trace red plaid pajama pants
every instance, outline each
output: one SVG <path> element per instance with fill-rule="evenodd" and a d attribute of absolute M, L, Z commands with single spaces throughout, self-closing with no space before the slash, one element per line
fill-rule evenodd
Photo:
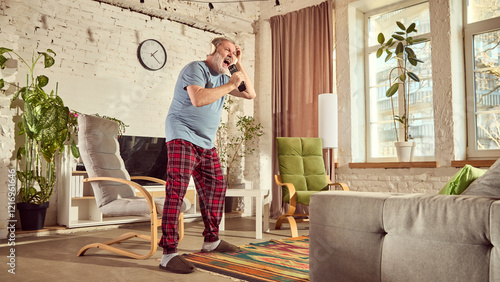
<path fill-rule="evenodd" d="M 176 253 L 179 239 L 178 226 L 178 219 L 183 199 L 186 193 L 190 178 L 192 175 L 195 184 L 199 199 L 200 209 L 204 223 L 205 228 L 203 234 L 205 242 L 214 242 L 218 240 L 219 225 L 221 220 L 227 183 L 223 174 L 219 158 L 215 148 L 209 149 L 202 148 L 187 141 L 179 139 L 175 139 L 166 143 L 168 156 L 167 167 L 166 193 L 162 219 L 162 236 L 158 245 L 164 249 L 163 254 Z"/>

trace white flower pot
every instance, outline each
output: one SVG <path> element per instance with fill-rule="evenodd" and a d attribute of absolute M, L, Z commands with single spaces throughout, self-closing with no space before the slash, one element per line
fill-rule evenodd
<path fill-rule="evenodd" d="M 415 144 L 413 141 L 407 141 L 405 142 L 394 142 L 396 149 L 398 160 L 400 162 L 410 162 L 412 161 Z"/>

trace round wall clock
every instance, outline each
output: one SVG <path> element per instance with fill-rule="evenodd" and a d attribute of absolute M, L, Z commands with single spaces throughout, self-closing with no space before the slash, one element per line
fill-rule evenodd
<path fill-rule="evenodd" d="M 165 49 L 162 44 L 158 41 L 154 39 L 149 39 L 142 41 L 139 46 L 137 51 L 137 55 L 140 62 L 142 66 L 149 70 L 153 71 L 161 69 L 165 64 L 167 60 L 167 54 Z"/>

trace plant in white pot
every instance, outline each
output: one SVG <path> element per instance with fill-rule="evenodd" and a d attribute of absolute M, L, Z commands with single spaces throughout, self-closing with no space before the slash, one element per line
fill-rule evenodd
<path fill-rule="evenodd" d="M 415 144 L 411 139 L 410 128 L 410 89 L 409 84 L 411 81 L 416 82 L 420 82 L 419 76 L 409 70 L 410 66 L 416 66 L 423 61 L 418 58 L 411 46 L 417 43 L 428 40 L 425 38 L 414 39 L 412 34 L 417 32 L 415 23 L 411 23 L 407 28 L 403 23 L 396 21 L 399 31 L 395 31 L 387 41 L 383 33 L 379 33 L 377 38 L 380 46 L 376 54 L 378 59 L 386 52 L 385 62 L 392 60 L 396 60 L 396 66 L 390 69 L 388 77 L 390 86 L 386 92 L 386 96 L 391 98 L 391 102 L 394 126 L 396 137 L 395 145 L 399 162 L 407 162 L 412 161 L 413 151 Z M 403 110 L 401 115 L 395 113 L 393 97 L 397 92 L 403 95 L 402 100 Z M 401 127 L 397 126 L 398 121 Z"/>
<path fill-rule="evenodd" d="M 22 109 L 21 120 L 18 124 L 19 134 L 24 136 L 24 143 L 17 151 L 18 166 L 17 175 L 20 185 L 17 196 L 17 207 L 20 214 L 22 230 L 37 230 L 43 228 L 45 213 L 56 184 L 56 157 L 67 141 L 71 141 L 74 126 L 71 122 L 69 108 L 65 106 L 62 100 L 57 94 L 57 89 L 48 93 L 43 89 L 49 82 L 49 78 L 44 75 L 35 76 L 35 68 L 42 60 L 45 68 L 51 67 L 54 63 L 55 53 L 49 49 L 45 52 L 38 52 L 32 55 L 31 61 L 27 61 L 11 49 L 0 47 L 0 67 L 4 68 L 7 54 L 17 59 L 29 69 L 26 81 L 26 86 L 20 88 L 14 83 L 7 82 L 0 78 L 0 89 L 7 83 L 17 88 L 11 102 L 11 107 L 18 100 L 24 102 L 20 105 Z M 79 157 L 75 142 L 71 142 L 72 152 L 75 157 Z"/>

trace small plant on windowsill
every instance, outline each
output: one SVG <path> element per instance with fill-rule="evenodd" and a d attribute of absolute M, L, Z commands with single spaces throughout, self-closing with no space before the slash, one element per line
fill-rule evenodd
<path fill-rule="evenodd" d="M 420 78 L 413 72 L 409 70 L 410 65 L 415 66 L 424 62 L 418 58 L 411 46 L 417 43 L 423 42 L 427 40 L 426 38 L 413 38 L 412 34 L 417 32 L 415 23 L 411 23 L 407 28 L 403 23 L 397 21 L 396 24 L 400 30 L 393 33 L 387 41 L 383 33 L 378 33 L 378 42 L 381 47 L 377 50 L 376 57 L 379 58 L 386 52 L 385 63 L 392 59 L 396 60 L 396 66 L 390 69 L 388 76 L 390 86 L 386 92 L 386 96 L 391 99 L 394 128 L 396 136 L 396 140 L 395 145 L 397 149 L 399 160 L 406 162 L 411 161 L 414 144 L 412 140 L 410 143 L 411 136 L 409 132 L 410 122 L 410 89 L 409 85 L 410 81 L 420 82 Z M 395 113 L 393 97 L 398 92 L 403 94 L 403 111 L 401 115 Z M 405 147 L 410 151 L 407 153 L 400 152 L 399 148 Z M 402 127 L 402 137 L 398 131 L 397 121 Z M 393 51 L 394 44 L 396 46 Z"/>

